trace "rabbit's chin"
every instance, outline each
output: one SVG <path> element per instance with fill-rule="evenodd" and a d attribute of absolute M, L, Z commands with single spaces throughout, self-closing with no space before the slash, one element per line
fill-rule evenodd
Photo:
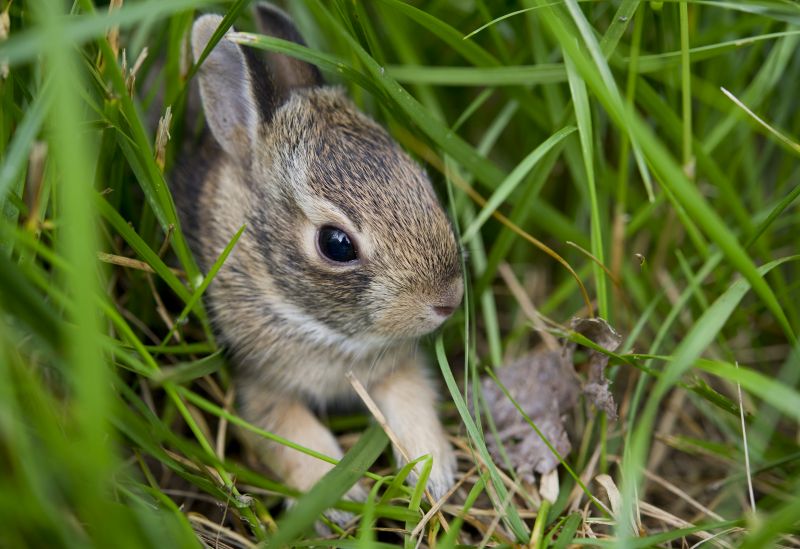
<path fill-rule="evenodd" d="M 369 331 L 380 337 L 403 339 L 419 338 L 436 330 L 449 318 L 450 314 L 437 313 L 435 307 L 434 307 L 419 302 L 383 311 L 378 314 L 373 315 L 371 326 Z"/>
<path fill-rule="evenodd" d="M 418 339 L 431 333 L 438 329 L 443 323 L 443 319 L 414 318 L 404 322 L 396 322 L 390 325 L 374 323 L 369 331 L 358 335 L 366 341 L 375 341 L 382 340 L 386 342 L 395 342 L 412 341 Z"/>

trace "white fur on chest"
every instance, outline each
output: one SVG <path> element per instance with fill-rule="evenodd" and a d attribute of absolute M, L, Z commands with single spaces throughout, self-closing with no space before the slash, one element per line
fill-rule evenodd
<path fill-rule="evenodd" d="M 357 397 L 345 375 L 350 371 L 368 388 L 388 375 L 398 366 L 408 362 L 416 342 L 401 342 L 373 338 L 353 337 L 338 333 L 291 304 L 273 304 L 271 311 L 282 318 L 281 331 L 292 332 L 281 349 L 283 356 L 277 356 L 273 349 L 265 349 L 265 357 L 260 368 L 262 373 L 260 381 L 267 387 L 276 392 L 295 395 L 320 407 L 325 407 L 328 403 L 353 400 Z"/>

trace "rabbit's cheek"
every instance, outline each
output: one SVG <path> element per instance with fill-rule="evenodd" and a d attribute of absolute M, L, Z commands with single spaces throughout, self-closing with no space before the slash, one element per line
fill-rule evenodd
<path fill-rule="evenodd" d="M 392 337 L 418 337 L 429 333 L 437 328 L 442 324 L 446 317 L 434 313 L 428 304 L 417 296 L 408 296 L 395 299 L 390 307 L 386 307 L 373 315 L 373 329 L 376 333 Z"/>
<path fill-rule="evenodd" d="M 463 282 L 460 274 L 443 282 L 426 281 L 416 273 L 402 282 L 395 281 L 391 286 L 382 285 L 378 274 L 370 288 L 371 298 L 366 301 L 373 304 L 372 309 L 373 330 L 382 335 L 397 337 L 417 337 L 430 333 L 442 325 L 455 311 L 460 305 L 463 295 Z"/>

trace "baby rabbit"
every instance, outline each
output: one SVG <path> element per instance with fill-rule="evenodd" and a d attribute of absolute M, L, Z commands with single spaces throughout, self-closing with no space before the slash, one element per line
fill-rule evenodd
<path fill-rule="evenodd" d="M 222 38 L 199 69 L 199 88 L 208 130 L 203 147 L 184 158 L 173 184 L 184 232 L 203 269 L 208 269 L 243 224 L 247 228 L 207 292 L 214 326 L 233 363 L 239 413 L 252 424 L 336 459 L 343 455 L 335 438 L 313 413 L 357 398 L 345 374 L 350 371 L 365 385 L 411 459 L 430 453 L 434 462 L 428 486 L 435 498 L 443 495 L 453 484 L 455 458 L 436 413 L 437 394 L 417 350 L 417 338 L 439 327 L 459 305 L 463 293 L 460 252 L 449 221 L 422 169 L 399 148 L 385 130 L 356 109 L 339 88 L 324 86 L 317 67 L 280 54 L 263 55 Z M 303 492 L 311 488 L 333 465 L 256 436 L 252 442 L 264 461 L 286 484 Z M 297 29 L 283 12 L 262 3 L 255 10 L 261 33 L 302 43 Z M 195 21 L 190 40 L 196 61 L 223 18 L 206 14 Z M 359 497 L 358 485 L 348 496 Z"/>

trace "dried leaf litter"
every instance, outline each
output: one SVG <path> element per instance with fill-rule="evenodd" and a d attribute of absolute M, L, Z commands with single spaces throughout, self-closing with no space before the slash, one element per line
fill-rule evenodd
<path fill-rule="evenodd" d="M 588 348 L 588 374 L 583 382 L 574 369 L 573 362 L 577 344 L 568 340 L 558 351 L 543 351 L 530 354 L 498 369 L 496 375 L 509 394 L 561 456 L 565 457 L 572 450 L 565 425 L 570 412 L 576 405 L 581 394 L 599 410 L 604 411 L 610 419 L 615 420 L 617 416 L 615 403 L 605 373 L 609 357 L 598 351 Z M 482 381 L 483 395 L 496 427 L 498 437 L 487 431 L 486 435 L 487 445 L 493 459 L 500 463 L 505 463 L 499 442 L 503 447 L 512 467 L 523 481 L 533 482 L 534 473 L 545 474 L 555 469 L 559 462 L 558 458 L 526 420 L 514 404 L 491 378 L 485 377 Z M 622 338 L 602 319 L 574 318 L 570 328 L 608 351 L 617 350 Z"/>

